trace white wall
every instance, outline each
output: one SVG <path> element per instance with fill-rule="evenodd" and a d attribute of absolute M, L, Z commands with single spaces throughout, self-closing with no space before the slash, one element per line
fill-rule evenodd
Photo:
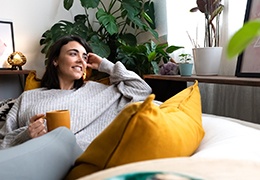
<path fill-rule="evenodd" d="M 37 76 L 41 77 L 44 72 L 44 55 L 40 53 L 41 48 L 39 44 L 40 38 L 41 40 L 41 35 L 55 23 L 62 19 L 72 21 L 74 16 L 77 14 L 83 13 L 83 10 L 79 3 L 79 0 L 75 0 L 75 4 L 70 11 L 66 11 L 63 7 L 63 0 L 0 0 L 0 20 L 5 20 L 12 21 L 14 26 L 15 50 L 23 53 L 27 58 L 27 63 L 22 67 L 25 69 L 33 69 L 37 71 Z M 167 28 L 165 18 L 165 9 L 159 9 L 165 7 L 165 0 L 154 0 L 156 7 L 156 15 L 164 20 L 157 20 L 160 30 L 159 34 L 162 35 L 166 34 Z"/>

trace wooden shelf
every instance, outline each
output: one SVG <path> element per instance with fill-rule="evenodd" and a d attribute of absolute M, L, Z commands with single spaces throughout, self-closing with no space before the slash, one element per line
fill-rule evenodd
<path fill-rule="evenodd" d="M 0 70 L 0 75 L 3 74 L 4 75 L 8 75 L 17 74 L 20 75 L 18 74 L 23 75 L 27 75 L 32 71 L 30 70 Z"/>
<path fill-rule="evenodd" d="M 144 75 L 143 78 L 146 79 L 164 80 L 175 81 L 193 82 L 196 80 L 203 83 L 204 83 L 225 84 L 230 85 L 253 86 L 260 86 L 260 78 L 253 78 L 229 76 L 199 76 L 193 75 L 189 77 L 189 76 L 171 75 L 157 75 L 151 74 L 153 75 Z"/>

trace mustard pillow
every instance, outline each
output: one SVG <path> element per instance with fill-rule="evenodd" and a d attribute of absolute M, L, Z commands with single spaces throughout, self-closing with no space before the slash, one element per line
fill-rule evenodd
<path fill-rule="evenodd" d="M 24 90 L 24 91 L 33 89 L 38 88 L 40 88 L 41 84 L 41 79 L 37 78 L 36 75 L 36 71 L 31 71 L 28 75 L 26 79 Z"/>
<path fill-rule="evenodd" d="M 33 89 L 40 88 L 41 86 L 41 79 L 36 77 L 36 71 L 31 71 L 28 75 L 26 79 L 25 84 L 24 91 Z M 91 75 L 92 71 L 91 67 L 90 69 L 89 67 L 84 74 L 84 79 L 89 79 Z M 107 77 L 108 78 L 101 79 L 96 82 L 98 82 L 108 85 L 109 85 L 109 78 Z"/>
<path fill-rule="evenodd" d="M 104 169 L 128 163 L 152 159 L 173 157 L 188 156 L 192 155 L 199 145 L 204 135 L 201 118 L 202 114 L 201 109 L 201 103 L 200 94 L 197 80 L 194 85 L 187 88 L 166 101 L 159 106 L 155 105 L 153 102 L 155 96 L 151 95 L 142 103 L 134 103 L 127 106 L 122 111 L 114 120 L 90 145 L 81 156 L 77 159 L 74 167 L 68 174 L 67 179 L 75 179 L 92 173 Z"/>

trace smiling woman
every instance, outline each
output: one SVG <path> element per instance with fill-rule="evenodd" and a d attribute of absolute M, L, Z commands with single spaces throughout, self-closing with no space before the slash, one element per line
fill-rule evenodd
<path fill-rule="evenodd" d="M 114 63 L 93 53 L 86 42 L 81 38 L 77 36 L 65 36 L 57 41 L 51 48 L 48 55 L 48 62 L 45 73 L 41 81 L 41 88 L 26 91 L 18 98 L 7 116 L 5 125 L 0 130 L 0 149 L 6 148 L 20 144 L 30 139 L 39 137 L 47 133 L 43 117 L 45 116 L 46 112 L 56 110 L 66 109 L 70 111 L 71 126 L 71 130 L 75 135 L 79 146 L 84 150 L 89 144 L 103 129 L 107 127 L 110 123 L 124 107 L 126 105 L 131 102 L 142 101 L 151 93 L 151 89 L 146 82 L 135 73 L 126 69 L 121 62 Z M 94 69 L 108 74 L 111 85 L 106 85 L 92 81 L 83 79 L 84 70 Z"/>

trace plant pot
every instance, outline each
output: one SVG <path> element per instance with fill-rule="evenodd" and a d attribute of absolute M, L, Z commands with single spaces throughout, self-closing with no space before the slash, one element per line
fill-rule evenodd
<path fill-rule="evenodd" d="M 205 47 L 201 48 L 194 48 L 192 49 L 195 67 L 196 76 L 197 75 L 218 75 L 220 64 L 221 63 L 222 49 L 224 48 L 220 47 Z"/>
<path fill-rule="evenodd" d="M 192 70 L 193 64 L 191 63 L 179 63 L 180 75 L 183 76 L 191 76 L 192 74 Z"/>

